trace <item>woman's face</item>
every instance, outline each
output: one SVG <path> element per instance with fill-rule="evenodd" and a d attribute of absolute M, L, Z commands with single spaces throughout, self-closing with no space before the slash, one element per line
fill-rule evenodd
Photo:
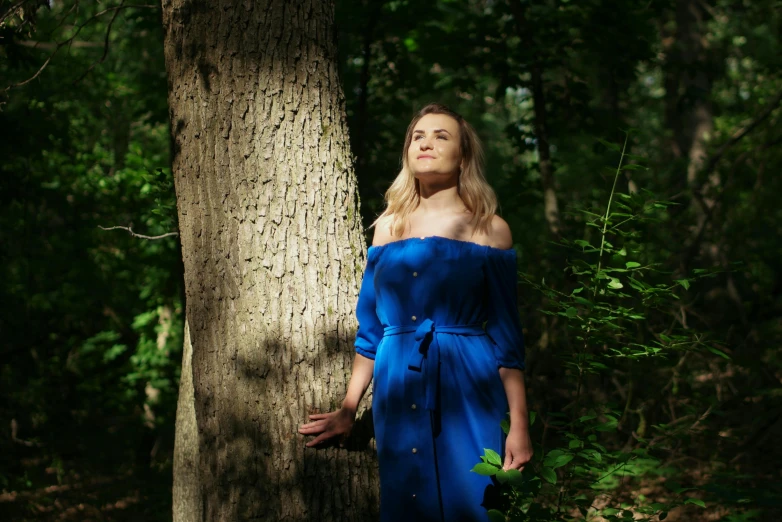
<path fill-rule="evenodd" d="M 449 116 L 442 114 L 427 114 L 418 121 L 414 128 L 410 145 L 407 151 L 408 166 L 414 175 L 418 178 L 440 175 L 448 176 L 458 174 L 462 160 L 460 146 L 459 126 L 457 121 Z"/>

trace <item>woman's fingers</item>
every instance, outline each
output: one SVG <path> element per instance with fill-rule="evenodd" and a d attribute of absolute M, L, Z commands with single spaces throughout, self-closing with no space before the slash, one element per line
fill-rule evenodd
<path fill-rule="evenodd" d="M 299 429 L 299 433 L 311 433 L 314 431 L 318 432 L 323 430 L 328 423 L 331 417 L 335 414 L 332 412 L 330 413 L 313 414 L 309 416 L 310 422 L 301 425 Z"/>
<path fill-rule="evenodd" d="M 324 432 L 314 439 L 308 443 L 307 442 L 306 447 L 311 447 L 316 445 L 330 438 L 334 435 L 332 432 Z"/>
<path fill-rule="evenodd" d="M 521 471 L 522 471 L 524 466 L 523 465 L 522 461 L 521 461 L 517 459 L 516 460 L 508 464 L 508 466 L 505 470 L 515 469 Z"/>
<path fill-rule="evenodd" d="M 326 440 L 339 435 L 346 435 L 350 430 L 352 423 L 352 419 L 346 418 L 345 409 L 333 412 L 309 415 L 310 422 L 303 424 L 299 427 L 299 433 L 306 435 L 314 435 L 317 437 L 306 444 L 306 447 L 312 447 Z"/>
<path fill-rule="evenodd" d="M 526 462 L 518 458 L 514 458 L 514 455 L 511 453 L 506 453 L 503 465 L 503 470 L 507 471 L 511 469 L 516 469 L 522 471 Z"/>
<path fill-rule="evenodd" d="M 304 434 L 317 433 L 322 432 L 326 427 L 328 423 L 322 422 L 316 423 L 311 423 L 300 426 L 299 432 Z"/>

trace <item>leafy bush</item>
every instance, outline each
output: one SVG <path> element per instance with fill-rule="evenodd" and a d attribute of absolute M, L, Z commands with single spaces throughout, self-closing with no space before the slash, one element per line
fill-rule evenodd
<path fill-rule="evenodd" d="M 534 460 L 522 470 L 503 471 L 500 455 L 488 448 L 472 471 L 492 477 L 501 501 L 488 514 L 492 521 L 539 521 L 584 520 L 599 516 L 609 521 L 665 519 L 668 511 L 677 506 L 690 503 L 705 507 L 704 502 L 670 479 L 676 470 L 661 468 L 654 451 L 671 440 L 671 429 L 662 425 L 654 426 L 657 435 L 650 439 L 643 411 L 631 410 L 630 392 L 624 405 L 598 401 L 584 390 L 591 380 L 609 377 L 624 378 L 627 389 L 632 389 L 634 372 L 644 364 L 664 364 L 677 354 L 698 351 L 729 357 L 705 339 L 705 334 L 670 322 L 679 294 L 699 278 L 713 276 L 713 271 L 695 269 L 690 277 L 677 277 L 662 270 L 642 241 L 644 228 L 665 222 L 670 202 L 659 200 L 651 192 L 619 193 L 615 187 L 623 171 L 641 169 L 640 158 L 626 154 L 627 137 L 623 147 L 606 144 L 621 155 L 614 173 L 614 182 L 605 210 L 582 209 L 588 228 L 596 230 L 595 239 L 561 239 L 559 243 L 568 253 L 566 291 L 534 280 L 527 274 L 520 274 L 525 285 L 542 295 L 546 307 L 540 312 L 566 320 L 567 342 L 558 347 L 558 357 L 573 386 L 572 402 L 562 412 L 548 412 L 545 429 L 556 434 L 548 445 L 536 442 Z M 630 500 L 616 497 L 625 479 L 665 477 L 671 494 L 664 502 L 651 502 L 642 495 Z M 639 418 L 627 441 L 619 440 L 619 425 L 628 425 L 633 414 Z M 529 424 L 533 426 L 538 416 L 533 412 Z M 508 420 L 503 421 L 503 429 L 508 433 Z M 623 164 L 629 156 L 635 163 Z"/>

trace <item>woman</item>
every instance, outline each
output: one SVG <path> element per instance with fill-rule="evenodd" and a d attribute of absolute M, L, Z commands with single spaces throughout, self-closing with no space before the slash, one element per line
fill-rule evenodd
<path fill-rule="evenodd" d="M 416 115 L 407 129 L 401 171 L 386 194 L 387 208 L 374 224 L 375 231 L 357 304 L 358 330 L 355 345 L 357 353 L 345 400 L 338 411 L 310 416 L 311 422 L 300 426 L 300 433 L 318 436 L 306 445 L 312 447 L 334 436 L 345 436 L 351 431 L 358 403 L 374 378 L 372 408 L 381 480 L 381 521 L 475 521 L 488 519 L 482 502 L 489 478 L 469 472 L 486 447 L 504 454 L 504 469 L 521 469 L 532 457 L 523 373 L 524 350 L 516 303 L 516 256 L 507 222 L 495 214 L 497 197 L 482 175 L 482 149 L 474 130 L 460 115 L 441 105 L 429 104 Z M 506 441 L 499 424 L 509 410 L 511 425 Z"/>

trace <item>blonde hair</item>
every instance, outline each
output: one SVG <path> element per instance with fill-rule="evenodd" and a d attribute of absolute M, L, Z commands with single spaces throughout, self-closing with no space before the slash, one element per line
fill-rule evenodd
<path fill-rule="evenodd" d="M 490 224 L 497 209 L 497 199 L 494 191 L 485 178 L 483 171 L 483 148 L 475 130 L 461 115 L 441 104 L 431 103 L 422 108 L 413 118 L 406 131 L 401 163 L 402 168 L 385 194 L 386 209 L 372 224 L 370 228 L 376 225 L 386 216 L 393 216 L 389 229 L 392 235 L 399 236 L 403 234 L 408 222 L 409 216 L 419 204 L 420 198 L 419 183 L 409 168 L 407 154 L 415 127 L 422 117 L 429 114 L 442 114 L 453 118 L 458 124 L 459 128 L 462 163 L 457 183 L 457 192 L 468 210 L 472 213 L 477 222 L 473 233 L 478 230 L 488 233 Z"/>

